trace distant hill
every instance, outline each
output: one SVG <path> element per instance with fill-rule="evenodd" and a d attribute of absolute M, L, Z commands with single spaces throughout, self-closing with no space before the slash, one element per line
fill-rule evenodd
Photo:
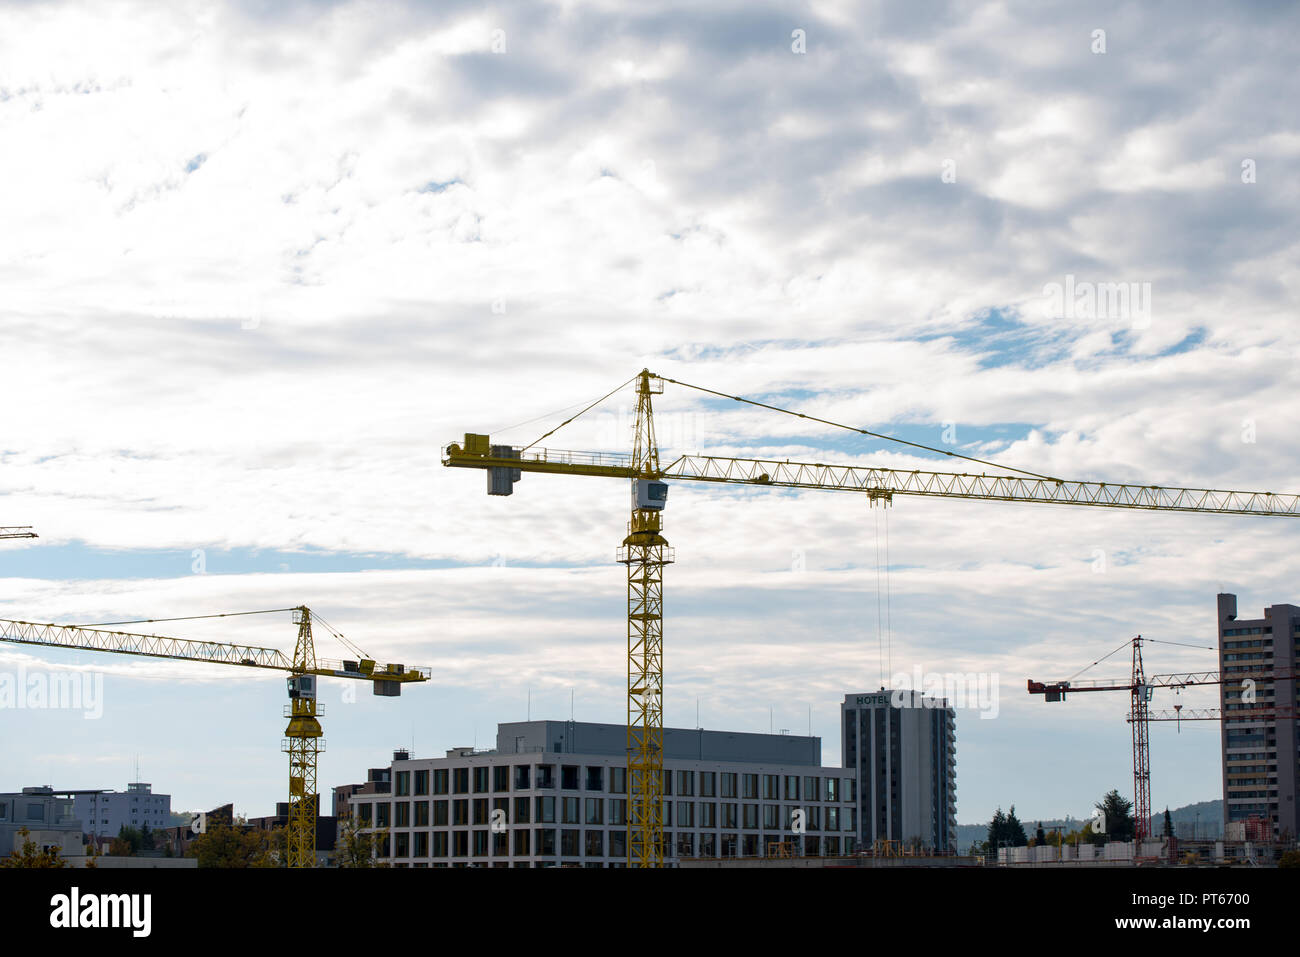
<path fill-rule="evenodd" d="M 1223 805 L 1221 799 L 1196 803 L 1170 810 L 1177 837 L 1188 839 L 1196 837 L 1203 839 L 1216 839 L 1222 836 Z M 959 824 L 957 828 L 958 849 L 960 854 L 966 852 L 974 842 L 986 840 L 988 831 L 988 822 L 974 824 Z M 1062 819 L 1041 820 L 1044 829 L 1061 826 L 1068 832 L 1081 826 L 1088 818 L 1067 817 Z M 1152 834 L 1162 834 L 1164 808 L 1152 815 Z M 1029 820 L 1022 818 L 1026 833 L 1031 839 L 1039 823 L 1037 819 Z"/>

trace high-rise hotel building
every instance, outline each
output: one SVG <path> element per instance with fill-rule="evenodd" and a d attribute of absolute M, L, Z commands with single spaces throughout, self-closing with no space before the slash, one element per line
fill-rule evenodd
<path fill-rule="evenodd" d="M 843 767 L 857 781 L 858 841 L 866 849 L 880 841 L 918 842 L 940 853 L 956 853 L 955 712 L 948 702 L 915 692 L 883 690 L 847 695 L 841 705 L 842 719 Z"/>

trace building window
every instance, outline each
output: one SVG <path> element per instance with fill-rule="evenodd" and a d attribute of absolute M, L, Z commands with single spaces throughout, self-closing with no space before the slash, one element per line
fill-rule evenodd
<path fill-rule="evenodd" d="M 474 799 L 473 804 L 473 825 L 488 824 L 489 808 L 489 803 L 487 798 Z"/>
<path fill-rule="evenodd" d="M 699 794 L 703 797 L 716 797 L 716 772 L 702 771 L 699 774 Z"/>
<path fill-rule="evenodd" d="M 555 823 L 555 797 L 551 796 L 540 796 L 535 798 L 536 820 L 539 823 Z"/>
<path fill-rule="evenodd" d="M 839 809 L 835 807 L 828 807 L 826 810 L 826 830 L 831 831 L 839 831 Z"/>
<path fill-rule="evenodd" d="M 699 807 L 699 826 L 703 828 L 713 828 L 717 826 L 716 817 L 716 808 L 717 806 L 715 802 L 700 802 Z"/>
<path fill-rule="evenodd" d="M 626 768 L 620 767 L 613 767 L 609 769 L 610 771 L 610 785 L 609 789 L 610 793 L 623 794 L 627 794 L 627 772 Z"/>
<path fill-rule="evenodd" d="M 609 856 L 615 858 L 626 858 L 627 854 L 626 831 L 619 830 L 610 832 L 609 837 Z"/>
<path fill-rule="evenodd" d="M 562 766 L 561 771 L 561 788 L 564 790 L 578 790 L 579 786 L 579 766 Z"/>
<path fill-rule="evenodd" d="M 464 767 L 453 769 L 453 793 L 460 794 L 465 794 L 469 792 L 469 769 Z"/>
<path fill-rule="evenodd" d="M 586 790 L 591 791 L 603 791 L 603 768 L 588 766 L 586 769 Z"/>
<path fill-rule="evenodd" d="M 360 824 L 366 827 L 370 826 L 372 818 L 372 804 L 368 803 L 361 803 L 356 805 L 357 817 Z M 102 823 L 107 824 L 107 818 Z"/>
<path fill-rule="evenodd" d="M 523 828 L 513 831 L 513 853 L 517 856 L 528 856 L 530 853 L 530 830 Z"/>
<path fill-rule="evenodd" d="M 824 779 L 825 785 L 825 793 L 824 800 L 830 802 L 835 802 L 839 800 L 839 779 L 834 777 L 829 777 Z"/>
<path fill-rule="evenodd" d="M 732 772 L 723 772 L 721 775 L 721 797 L 726 798 L 735 798 L 737 795 L 737 774 Z"/>
<path fill-rule="evenodd" d="M 581 831 L 574 829 L 565 829 L 561 831 L 561 856 L 574 857 L 580 856 L 580 841 Z"/>
<path fill-rule="evenodd" d="M 609 799 L 609 824 L 615 826 L 626 826 L 627 822 L 627 803 L 626 799 L 612 799 Z"/>
<path fill-rule="evenodd" d="M 444 831 L 434 831 L 432 838 L 432 857 L 446 857 L 448 850 L 448 834 Z"/>
<path fill-rule="evenodd" d="M 516 797 L 514 800 L 514 819 L 513 823 L 520 824 L 525 824 L 530 823 L 530 803 L 531 799 L 526 797 Z"/>
<path fill-rule="evenodd" d="M 779 785 L 779 779 L 777 775 L 763 775 L 763 798 L 766 800 L 780 800 Z"/>
<path fill-rule="evenodd" d="M 453 857 L 467 857 L 469 844 L 469 832 L 465 831 L 452 831 L 453 845 Z"/>
<path fill-rule="evenodd" d="M 490 832 L 492 835 L 492 855 L 495 857 L 506 857 L 509 853 L 509 832 L 504 830 Z"/>
<path fill-rule="evenodd" d="M 804 799 L 810 801 L 817 801 L 821 792 L 820 780 L 816 777 L 806 776 L 803 779 L 803 791 Z"/>
<path fill-rule="evenodd" d="M 574 824 L 581 823 L 579 818 L 580 810 L 580 798 L 574 797 L 564 797 L 562 800 L 562 823 L 569 824 Z"/>
<path fill-rule="evenodd" d="M 738 819 L 738 804 L 725 801 L 722 806 L 723 812 L 722 827 L 735 829 L 739 826 Z"/>
<path fill-rule="evenodd" d="M 402 801 L 395 804 L 396 812 L 394 826 L 399 828 L 410 827 L 410 802 Z"/>
<path fill-rule="evenodd" d="M 496 792 L 502 792 L 509 791 L 510 785 L 510 766 L 506 765 L 502 765 L 493 767 L 493 790 Z"/>
<path fill-rule="evenodd" d="M 376 813 L 376 826 L 380 828 L 385 828 L 390 826 L 390 804 L 386 803 L 378 803 L 375 805 Z"/>
<path fill-rule="evenodd" d="M 756 834 L 746 834 L 742 836 L 742 856 L 750 858 L 759 857 L 759 836 Z"/>
<path fill-rule="evenodd" d="M 699 842 L 700 846 L 699 855 L 702 858 L 716 858 L 717 854 L 716 835 L 712 833 L 701 833 L 699 836 Z"/>
<path fill-rule="evenodd" d="M 808 830 L 821 831 L 821 820 L 820 807 L 815 805 L 806 807 L 806 814 L 805 825 Z"/>
<path fill-rule="evenodd" d="M 397 771 L 396 776 L 395 794 L 398 796 L 409 796 L 410 792 L 410 771 Z"/>
<path fill-rule="evenodd" d="M 677 801 L 676 822 L 676 827 L 694 827 L 694 803 L 687 801 Z"/>
<path fill-rule="evenodd" d="M 419 827 L 429 827 L 429 801 L 415 801 L 414 826 Z"/>
<path fill-rule="evenodd" d="M 469 803 L 468 799 L 455 799 L 453 802 L 453 824 L 457 826 L 469 825 Z"/>
<path fill-rule="evenodd" d="M 414 839 L 413 856 L 418 857 L 427 857 L 429 853 L 429 833 L 426 831 L 418 831 L 414 833 Z"/>
<path fill-rule="evenodd" d="M 587 798 L 585 809 L 585 823 L 589 825 L 596 825 L 603 824 L 603 809 L 604 800 L 601 798 Z"/>
<path fill-rule="evenodd" d="M 429 794 L 429 770 L 417 770 L 414 775 L 414 793 L 418 796 Z"/>
<path fill-rule="evenodd" d="M 433 824 L 435 827 L 448 825 L 448 800 L 437 800 L 433 802 L 433 813 L 434 811 Z"/>
<path fill-rule="evenodd" d="M 514 790 L 526 790 L 530 789 L 530 771 L 531 769 L 529 765 L 520 765 L 514 767 Z"/>
<path fill-rule="evenodd" d="M 752 800 L 757 800 L 759 796 L 759 775 L 755 774 L 742 774 L 742 797 Z"/>
<path fill-rule="evenodd" d="M 748 829 L 757 829 L 759 826 L 759 805 L 746 803 L 743 807 L 743 828 Z"/>
<path fill-rule="evenodd" d="M 537 765 L 536 784 L 536 788 L 541 789 L 553 789 L 555 786 L 554 765 Z"/>
<path fill-rule="evenodd" d="M 677 794 L 680 796 L 692 796 L 694 793 L 694 772 L 687 770 L 677 771 L 678 776 L 677 785 Z"/>
<path fill-rule="evenodd" d="M 773 804 L 763 804 L 763 828 L 769 830 L 775 830 L 779 829 L 779 805 Z"/>
<path fill-rule="evenodd" d="M 395 837 L 395 857 L 410 857 L 409 834 L 404 832 L 399 832 Z"/>
<path fill-rule="evenodd" d="M 556 853 L 556 832 L 554 828 L 535 829 L 535 853 L 540 856 L 554 856 Z"/>
<path fill-rule="evenodd" d="M 444 795 L 448 793 L 448 769 L 433 769 L 433 784 L 432 793 L 436 795 Z"/>
<path fill-rule="evenodd" d="M 604 857 L 604 832 L 599 830 L 587 830 L 585 833 L 585 856 L 590 857 Z"/>
<path fill-rule="evenodd" d="M 786 800 L 797 800 L 799 796 L 799 780 L 798 776 L 792 775 L 786 775 L 784 779 L 785 785 L 785 791 L 784 796 Z"/>
<path fill-rule="evenodd" d="M 473 769 L 474 775 L 474 793 L 487 793 L 489 789 L 490 768 L 485 766 L 483 767 L 476 767 Z"/>

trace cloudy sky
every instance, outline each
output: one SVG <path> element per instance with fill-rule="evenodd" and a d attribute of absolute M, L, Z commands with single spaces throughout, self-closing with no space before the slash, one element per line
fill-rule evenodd
<path fill-rule="evenodd" d="M 628 516 L 623 482 L 529 474 L 510 498 L 487 498 L 482 474 L 442 468 L 439 449 L 469 430 L 523 446 L 641 369 L 1063 478 L 1298 492 L 1296 311 L 1300 150 L 1293 48 L 1300 17 L 1289 4 L 811 3 L 558 3 L 0 4 L 0 524 L 36 525 L 39 540 L 0 542 L 0 617 L 80 623 L 310 605 L 371 655 L 432 667 L 435 679 L 393 701 L 328 685 L 323 787 L 359 780 L 399 745 L 423 755 L 494 740 L 496 721 L 536 718 L 624 720 L 624 569 L 613 561 Z M 997 718 L 958 712 L 959 821 L 973 823 L 1014 802 L 1023 818 L 1085 814 L 1106 789 L 1132 790 L 1125 695 L 1090 695 L 1050 706 L 1025 694 L 1025 679 L 1065 678 L 1135 635 L 1212 646 L 1216 591 L 1237 592 L 1243 617 L 1298 599 L 1292 521 L 899 498 L 886 516 L 854 495 L 677 484 L 665 522 L 678 559 L 666 576 L 666 723 L 821 735 L 826 764 L 839 764 L 838 702 L 901 671 L 990 673 L 1000 691 Z M 103 715 L 18 708 L 0 715 L 0 786 L 123 787 L 136 771 L 186 809 L 234 801 L 241 813 L 268 814 L 285 792 L 281 677 L 7 646 L 0 669 L 102 675 Z M 657 405 L 665 450 L 946 469 L 952 460 L 668 388 Z M 1152 802 L 1159 808 L 1220 797 L 1217 724 L 1152 729 Z M 626 389 L 546 442 L 560 448 L 628 451 L 634 396 Z M 286 615 L 156 626 L 161 633 L 291 648 L 295 630 Z M 1149 672 L 1214 667 L 1211 651 L 1151 644 Z M 1102 282 L 1128 295 L 1093 304 L 1085 294 Z M 1088 674 L 1125 675 L 1124 652 Z"/>

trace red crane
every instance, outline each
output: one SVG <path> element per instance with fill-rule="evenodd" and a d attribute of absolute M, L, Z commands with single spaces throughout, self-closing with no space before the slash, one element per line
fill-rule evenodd
<path fill-rule="evenodd" d="M 1145 676 L 1141 652 L 1142 636 L 1138 635 L 1128 642 L 1132 648 L 1132 668 L 1130 681 L 1126 683 L 1091 680 L 1076 682 L 1073 678 L 1049 683 L 1028 680 L 1028 693 L 1042 694 L 1047 702 L 1065 701 L 1067 692 L 1124 691 L 1130 692 L 1130 711 L 1127 719 L 1132 728 L 1136 837 L 1139 842 L 1150 837 L 1150 773 L 1148 728 L 1150 721 L 1220 720 L 1225 717 L 1218 708 L 1192 709 L 1183 714 L 1181 704 L 1170 710 L 1151 712 L 1149 704 L 1154 688 L 1175 688 L 1219 684 L 1225 681 L 1218 671 L 1164 674 Z M 1270 718 L 1295 711 L 1287 706 L 1275 706 L 1234 712 L 1226 717 L 1232 720 L 1248 718 Z M 1273 674 L 1233 675 L 1226 680 L 1238 682 L 1248 679 L 1271 681 L 1294 676 L 1278 672 Z M 1214 650 L 1208 647 L 1151 639 L 1144 640 Z M 1121 647 L 1088 666 L 1090 668 L 1119 651 Z"/>
<path fill-rule="evenodd" d="M 1142 636 L 1138 635 L 1130 640 L 1132 651 L 1132 669 L 1129 683 L 1089 680 L 1077 682 L 1072 679 L 1048 683 L 1028 681 L 1028 693 L 1044 695 L 1045 702 L 1065 701 L 1067 692 L 1124 691 L 1130 692 L 1130 710 L 1128 718 L 1132 730 L 1136 836 L 1139 842 L 1149 837 L 1150 821 L 1150 772 L 1148 726 L 1152 717 L 1148 706 L 1155 687 L 1166 687 L 1179 689 L 1183 687 L 1219 683 L 1220 677 L 1217 671 L 1145 676 L 1141 650 Z M 1122 646 L 1086 667 L 1092 667 L 1120 650 Z M 1167 720 L 1158 716 L 1155 720 Z"/>

